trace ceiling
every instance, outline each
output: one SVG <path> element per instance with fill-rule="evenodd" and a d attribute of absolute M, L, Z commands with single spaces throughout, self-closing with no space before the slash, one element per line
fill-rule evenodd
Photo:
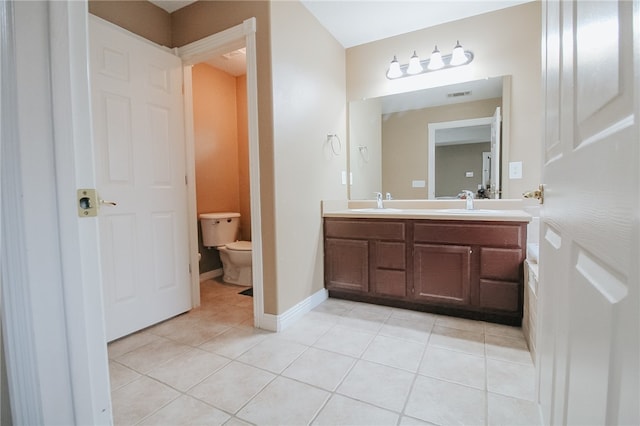
<path fill-rule="evenodd" d="M 338 41 L 346 48 L 449 22 L 529 2 L 530 0 L 497 0 L 491 1 L 481 0 L 370 0 L 300 0 L 303 4 Z"/>
<path fill-rule="evenodd" d="M 533 0 L 371 0 L 301 0 L 301 2 L 336 39 L 346 48 L 417 30 L 468 17 L 493 11 L 528 2 Z M 148 0 L 170 13 L 194 2 L 194 0 Z"/>

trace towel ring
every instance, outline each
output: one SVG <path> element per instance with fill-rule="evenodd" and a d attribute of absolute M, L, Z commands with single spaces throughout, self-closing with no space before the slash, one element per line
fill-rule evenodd
<path fill-rule="evenodd" d="M 339 156 L 341 153 L 342 148 L 341 141 L 338 135 L 336 134 L 328 134 L 327 137 L 327 141 L 330 145 L 332 151 L 334 155 Z M 335 142 L 337 139 L 337 150 L 336 147 Z"/>
<path fill-rule="evenodd" d="M 361 145 L 357 147 L 357 148 L 364 161 L 364 162 L 368 163 L 370 159 L 370 155 L 368 149 L 368 147 L 364 145 Z"/>

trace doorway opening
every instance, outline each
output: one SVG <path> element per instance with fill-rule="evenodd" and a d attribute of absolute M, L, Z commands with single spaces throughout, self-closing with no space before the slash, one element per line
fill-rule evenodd
<path fill-rule="evenodd" d="M 493 117 L 487 117 L 428 124 L 428 175 L 427 186 L 429 199 L 455 197 L 460 191 L 464 189 L 483 194 L 483 198 L 500 198 L 500 171 L 501 155 L 500 108 L 497 108 Z M 456 173 L 456 176 L 437 175 L 438 165 L 448 173 Z M 475 166 L 465 165 L 465 161 L 470 162 Z M 463 169 L 457 170 L 458 165 Z M 484 156 L 485 151 L 490 153 Z M 467 187 L 471 181 L 471 187 Z"/>
<path fill-rule="evenodd" d="M 189 191 L 189 211 L 191 219 L 189 224 L 190 242 L 190 263 L 195 270 L 192 276 L 192 304 L 197 307 L 200 303 L 200 293 L 198 251 L 198 232 L 195 181 L 195 144 L 193 98 L 193 67 L 198 64 L 210 61 L 240 49 L 245 49 L 246 61 L 246 86 L 249 183 L 251 222 L 253 303 L 254 326 L 260 328 L 264 322 L 261 223 L 260 204 L 260 183 L 257 94 L 257 62 L 255 32 L 256 28 L 256 18 L 250 18 L 241 24 L 179 48 L 178 55 L 182 58 L 184 70 L 184 97 L 187 158 L 187 178 L 191 183 Z"/>

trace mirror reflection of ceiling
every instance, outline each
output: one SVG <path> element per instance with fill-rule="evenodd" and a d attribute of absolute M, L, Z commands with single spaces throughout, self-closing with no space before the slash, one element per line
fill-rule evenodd
<path fill-rule="evenodd" d="M 430 0 L 412 0 L 408 1 L 392 0 L 301 0 L 301 2 L 336 39 L 346 48 L 449 22 L 529 2 L 534 0 Z M 194 0 L 148 0 L 154 4 L 171 13 L 194 2 Z"/>
<path fill-rule="evenodd" d="M 491 141 L 491 125 L 476 125 L 474 126 L 458 127 L 443 129 L 439 129 L 435 131 L 435 146 L 454 145 L 476 143 L 483 143 Z"/>
<path fill-rule="evenodd" d="M 420 109 L 430 107 L 439 106 L 476 101 L 485 99 L 498 98 L 502 96 L 502 77 L 493 78 L 460 83 L 439 87 L 431 88 L 381 97 L 382 103 L 381 109 L 383 114 Z"/>

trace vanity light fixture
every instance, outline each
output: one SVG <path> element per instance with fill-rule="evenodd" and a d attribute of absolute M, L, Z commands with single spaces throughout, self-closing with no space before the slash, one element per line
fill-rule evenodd
<path fill-rule="evenodd" d="M 423 68 L 420 62 L 420 60 L 416 52 L 415 50 L 410 60 L 406 71 L 409 74 L 413 75 L 421 73 L 423 70 Z"/>
<path fill-rule="evenodd" d="M 464 50 L 458 40 L 452 52 L 453 53 L 443 56 L 436 45 L 429 59 L 421 60 L 415 50 L 408 63 L 401 65 L 398 61 L 395 54 L 386 74 L 388 79 L 395 79 L 408 76 L 421 74 L 433 71 L 465 65 L 469 63 L 473 60 L 474 56 L 472 52 Z"/>
<path fill-rule="evenodd" d="M 431 55 L 428 66 L 427 67 L 428 69 L 434 71 L 434 70 L 438 70 L 444 67 L 445 65 L 443 61 L 442 56 L 436 45 Z"/>

